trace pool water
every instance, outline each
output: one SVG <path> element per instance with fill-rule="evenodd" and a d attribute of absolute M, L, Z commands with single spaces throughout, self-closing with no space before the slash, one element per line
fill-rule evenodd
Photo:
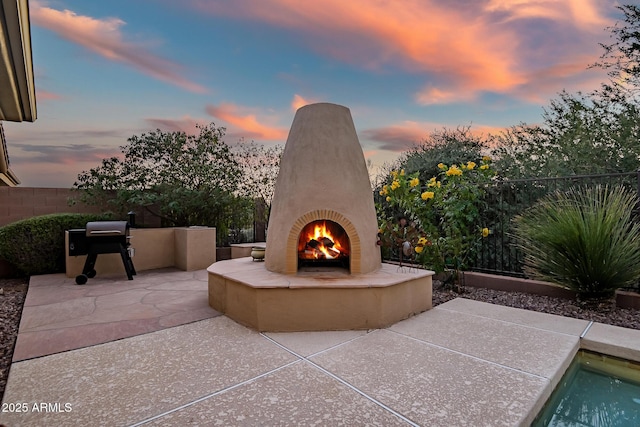
<path fill-rule="evenodd" d="M 532 425 L 536 427 L 543 426 L 581 427 L 620 426 L 640 426 L 640 364 L 585 351 L 580 351 L 547 403 Z"/>

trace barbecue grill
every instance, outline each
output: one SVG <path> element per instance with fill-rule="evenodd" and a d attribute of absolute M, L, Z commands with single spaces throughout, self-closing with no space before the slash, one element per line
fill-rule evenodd
<path fill-rule="evenodd" d="M 85 229 L 69 230 L 69 255 L 87 255 L 82 274 L 77 276 L 75 280 L 77 284 L 82 285 L 88 282 L 88 278 L 93 278 L 96 274 L 95 265 L 98 254 L 120 253 L 128 279 L 132 280 L 136 272 L 130 254 L 130 244 L 129 223 L 126 221 L 96 221 L 94 222 L 88 222 Z"/>

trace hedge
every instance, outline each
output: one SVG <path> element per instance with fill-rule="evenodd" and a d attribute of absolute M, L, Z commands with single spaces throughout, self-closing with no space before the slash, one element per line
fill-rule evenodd
<path fill-rule="evenodd" d="M 52 214 L 33 217 L 12 223 L 0 228 L 0 257 L 15 266 L 21 274 L 32 275 L 58 273 L 65 271 L 65 255 L 64 232 L 69 229 L 84 228 L 87 222 L 112 219 L 112 214 Z"/>

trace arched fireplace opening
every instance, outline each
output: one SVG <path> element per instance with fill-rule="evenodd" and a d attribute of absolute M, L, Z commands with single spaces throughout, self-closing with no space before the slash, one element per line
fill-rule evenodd
<path fill-rule="evenodd" d="M 340 267 L 350 269 L 350 253 L 351 249 L 349 236 L 342 226 L 336 222 L 329 220 L 323 219 L 310 222 L 302 228 L 299 236 L 297 249 L 298 257 L 298 268 L 307 267 Z"/>

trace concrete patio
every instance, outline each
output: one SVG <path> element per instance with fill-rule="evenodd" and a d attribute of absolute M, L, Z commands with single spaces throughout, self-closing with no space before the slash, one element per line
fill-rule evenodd
<path fill-rule="evenodd" d="M 267 425 L 420 425 L 424 426 L 479 425 L 528 425 L 545 402 L 580 347 L 640 361 L 640 331 L 472 301 L 459 298 L 381 330 L 258 334 L 207 308 L 206 271 L 188 272 L 164 270 L 142 273 L 132 281 L 111 278 L 93 279 L 83 287 L 74 285 L 62 276 L 32 277 L 4 403 L 25 403 L 26 412 L 0 412 L 0 423 L 8 426 Z"/>

